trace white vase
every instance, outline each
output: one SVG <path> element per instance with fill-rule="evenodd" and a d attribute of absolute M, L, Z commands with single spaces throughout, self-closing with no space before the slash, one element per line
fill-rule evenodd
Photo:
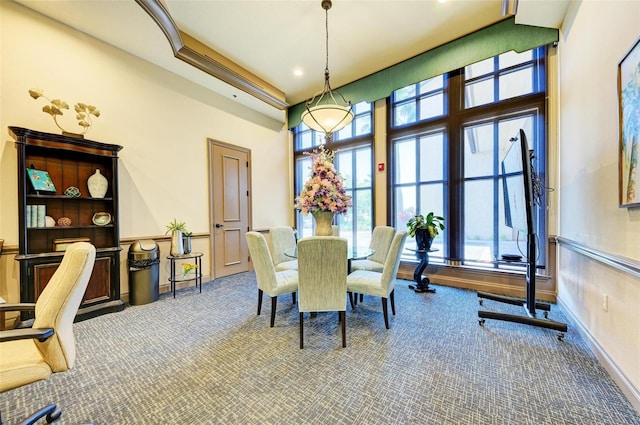
<path fill-rule="evenodd" d="M 108 182 L 106 178 L 102 175 L 99 169 L 96 169 L 96 171 L 93 175 L 89 177 L 87 183 L 89 192 L 93 198 L 104 198 L 107 191 L 108 186 Z"/>
<path fill-rule="evenodd" d="M 332 236 L 333 234 L 332 222 L 333 222 L 334 213 L 330 211 L 318 211 L 312 214 L 314 218 L 316 226 L 315 229 L 315 236 Z"/>

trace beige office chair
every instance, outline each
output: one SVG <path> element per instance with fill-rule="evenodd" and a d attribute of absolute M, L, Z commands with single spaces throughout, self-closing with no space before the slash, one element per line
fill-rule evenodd
<path fill-rule="evenodd" d="M 78 242 L 68 247 L 59 266 L 35 303 L 21 304 L 0 304 L 0 311 L 35 311 L 35 317 L 32 328 L 0 331 L 0 393 L 38 381 L 48 379 L 52 373 L 63 372 L 73 367 L 76 355 L 75 343 L 72 325 L 83 297 L 92 272 L 96 253 L 95 246 L 85 242 Z M 49 424 L 59 418 L 62 412 L 55 404 L 51 404 L 25 420 L 23 423 L 34 423 L 44 416 Z"/>
<path fill-rule="evenodd" d="M 353 260 L 351 263 L 351 271 L 360 270 L 366 270 L 379 272 L 383 271 L 385 262 L 393 239 L 396 232 L 395 228 L 388 226 L 376 226 L 373 231 L 369 247 L 374 250 L 374 254 L 363 260 Z"/>
<path fill-rule="evenodd" d="M 377 272 L 365 270 L 357 270 L 349 274 L 347 278 L 347 289 L 349 296 L 351 306 L 355 309 L 354 298 L 358 294 L 363 294 L 381 297 L 385 327 L 389 330 L 389 325 L 387 307 L 387 297 L 390 301 L 393 315 L 395 315 L 394 290 L 395 281 L 399 266 L 401 254 L 406 238 L 406 231 L 401 231 L 396 233 L 392 241 L 382 272 Z"/>
<path fill-rule="evenodd" d="M 265 237 L 261 233 L 250 231 L 245 234 L 253 265 L 255 271 L 258 289 L 258 298 L 257 315 L 260 315 L 263 296 L 264 293 L 271 297 L 271 310 L 270 327 L 274 327 L 276 307 L 277 307 L 277 296 L 291 292 L 294 305 L 296 302 L 296 293 L 298 290 L 298 272 L 294 270 L 290 270 L 276 271 Z"/>
<path fill-rule="evenodd" d="M 296 238 L 293 228 L 285 226 L 278 226 L 269 229 L 270 243 L 270 250 L 276 271 L 291 270 L 297 270 L 298 267 L 297 260 L 285 255 L 284 251 L 288 249 L 295 249 L 296 245 Z"/>
<path fill-rule="evenodd" d="M 301 350 L 304 345 L 304 330 L 303 317 L 305 312 L 321 312 L 338 311 L 340 321 L 342 328 L 342 346 L 346 348 L 346 319 L 347 265 L 347 239 L 331 236 L 324 237 L 311 237 L 300 239 L 298 245 L 299 313 L 300 346 Z"/>

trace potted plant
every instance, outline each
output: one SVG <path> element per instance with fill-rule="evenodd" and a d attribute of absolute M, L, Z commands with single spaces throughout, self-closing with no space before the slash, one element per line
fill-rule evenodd
<path fill-rule="evenodd" d="M 167 230 L 165 234 L 171 233 L 171 247 L 170 252 L 172 256 L 179 256 L 184 254 L 183 233 L 187 231 L 185 222 L 179 222 L 175 219 L 166 226 Z"/>
<path fill-rule="evenodd" d="M 435 215 L 434 212 L 430 212 L 426 215 L 416 215 L 407 222 L 408 236 L 415 237 L 417 246 L 419 250 L 427 250 L 431 248 L 431 244 L 434 238 L 438 235 L 440 231 L 445 229 L 444 222 L 444 217 Z"/>

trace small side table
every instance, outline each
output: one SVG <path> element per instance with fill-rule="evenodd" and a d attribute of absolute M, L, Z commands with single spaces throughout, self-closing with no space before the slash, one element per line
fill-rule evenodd
<path fill-rule="evenodd" d="M 176 256 L 170 255 L 166 258 L 170 260 L 170 274 L 168 279 L 170 283 L 174 299 L 176 296 L 176 283 L 194 280 L 197 288 L 199 286 L 200 294 L 202 291 L 202 270 L 201 261 L 203 254 L 202 252 L 190 252 L 192 253 Z M 186 260 L 193 259 L 196 265 L 195 274 L 185 277 L 176 275 L 176 261 Z"/>
<path fill-rule="evenodd" d="M 410 251 L 415 252 L 416 258 L 420 260 L 414 272 L 414 281 L 417 283 L 414 285 L 408 285 L 409 289 L 413 290 L 417 293 L 430 292 L 435 293 L 437 289 L 429 287 L 430 279 L 426 276 L 422 277 L 423 272 L 429 263 L 429 252 L 435 252 L 439 249 L 432 249 L 426 250 L 414 249 L 406 248 Z"/>

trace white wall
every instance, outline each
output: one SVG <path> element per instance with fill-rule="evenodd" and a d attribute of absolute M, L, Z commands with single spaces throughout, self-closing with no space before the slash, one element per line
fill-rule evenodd
<path fill-rule="evenodd" d="M 571 4 L 562 28 L 559 47 L 559 97 L 557 105 L 559 113 L 558 171 L 559 179 L 559 236 L 607 256 L 619 257 L 629 264 L 640 264 L 640 209 L 618 208 L 618 160 L 619 138 L 617 84 L 617 64 L 640 35 L 640 1 L 605 1 L 585 0 Z M 616 374 L 619 383 L 640 408 L 640 278 L 627 270 L 610 266 L 569 249 L 561 243 L 559 253 L 558 299 L 567 309 L 605 363 Z M 608 312 L 603 309 L 603 296 L 608 295 Z"/>
<path fill-rule="evenodd" d="M 188 229 L 196 233 L 209 234 L 207 137 L 251 149 L 253 162 L 252 167 L 253 227 L 260 228 L 290 223 L 293 214 L 290 177 L 291 159 L 289 134 L 282 123 L 255 112 L 129 54 L 12 2 L 0 1 L 0 152 L 0 238 L 5 239 L 5 248 L 17 245 L 18 237 L 16 148 L 7 131 L 7 126 L 18 126 L 51 133 L 61 133 L 50 116 L 40 110 L 46 103 L 44 99 L 33 100 L 28 93 L 29 88 L 41 88 L 48 97 L 64 99 L 71 107 L 79 101 L 97 106 L 102 113 L 85 137 L 89 139 L 123 146 L 120 156 L 120 238 L 139 238 L 165 235 L 165 225 L 174 218 L 186 222 Z M 0 275 L 0 297 L 11 293 L 10 300 L 15 302 L 16 272 L 4 270 Z M 60 120 L 67 131 L 79 131 L 72 108 Z M 2 258 L 8 267 L 18 269 L 15 260 Z M 158 43 L 168 43 L 159 31 Z"/>

